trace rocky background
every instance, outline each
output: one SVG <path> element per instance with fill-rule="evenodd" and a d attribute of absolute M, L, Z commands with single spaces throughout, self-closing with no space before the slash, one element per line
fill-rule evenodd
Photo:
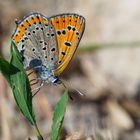
<path fill-rule="evenodd" d="M 140 7 L 139 9 L 140 1 L 138 0 L 93 0 L 68 0 L 70 1 L 58 0 L 0 0 L 0 55 L 10 60 L 9 52 L 10 40 L 11 35 L 15 28 L 14 19 L 22 19 L 23 17 L 31 12 L 35 12 L 37 11 L 49 17 L 49 16 L 61 13 L 78 13 L 82 15 L 86 18 L 86 27 L 84 35 L 81 41 L 80 46 L 72 62 L 62 76 L 62 77 L 70 87 L 70 93 L 74 98 L 74 100 L 69 102 L 63 127 L 61 139 L 72 140 L 140 140 Z M 35 139 L 34 132 L 27 122 L 23 117 L 16 106 L 11 90 L 2 76 L 0 74 L 0 140 L 26 140 L 29 136 Z M 49 85 L 41 89 L 41 92 L 34 97 L 34 104 L 37 116 L 38 123 L 44 137 L 49 138 L 52 120 L 52 113 L 55 105 L 64 91 L 62 86 L 55 87 Z M 74 89 L 78 89 L 87 96 L 84 97 L 78 96 Z"/>

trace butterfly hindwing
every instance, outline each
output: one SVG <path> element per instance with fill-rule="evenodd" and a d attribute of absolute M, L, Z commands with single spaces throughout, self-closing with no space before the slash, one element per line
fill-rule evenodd
<path fill-rule="evenodd" d="M 58 66 L 55 72 L 56 77 L 57 76 L 60 75 L 67 66 L 72 58 L 78 46 L 80 40 L 83 34 L 85 26 L 85 21 L 84 17 L 81 16 L 76 14 L 62 14 L 50 18 L 50 21 L 51 23 L 54 27 L 56 32 L 56 36 L 58 44 Z"/>
<path fill-rule="evenodd" d="M 25 18 L 24 18 L 22 22 L 18 23 L 17 28 L 12 38 L 15 44 L 16 44 L 19 51 L 22 55 L 25 68 L 28 67 L 29 67 L 31 61 L 35 59 L 41 60 L 42 64 L 43 65 L 49 68 L 52 67 L 56 67 L 58 63 L 58 59 L 57 42 L 55 34 L 55 31 L 52 25 L 48 20 L 48 19 L 41 14 L 37 13 L 32 13 L 34 14 L 31 14 Z"/>

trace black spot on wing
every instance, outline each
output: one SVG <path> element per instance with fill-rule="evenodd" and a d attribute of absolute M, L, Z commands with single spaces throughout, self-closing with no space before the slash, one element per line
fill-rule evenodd
<path fill-rule="evenodd" d="M 66 31 L 64 30 L 62 30 L 62 34 L 65 35 L 66 33 Z"/>
<path fill-rule="evenodd" d="M 76 30 L 74 26 L 72 29 L 74 32 Z"/>
<path fill-rule="evenodd" d="M 65 52 L 61 52 L 61 53 L 63 56 L 67 54 Z"/>
<path fill-rule="evenodd" d="M 65 42 L 64 44 L 69 47 L 71 47 L 71 43 L 69 42 Z"/>
<path fill-rule="evenodd" d="M 32 48 L 32 51 L 35 52 L 35 48 Z"/>
<path fill-rule="evenodd" d="M 60 35 L 61 35 L 61 31 L 57 31 L 57 34 Z"/>
<path fill-rule="evenodd" d="M 40 39 L 40 43 L 43 43 L 42 39 L 41 41 Z"/>
<path fill-rule="evenodd" d="M 79 34 L 79 32 L 76 32 L 77 37 Z"/>
<path fill-rule="evenodd" d="M 41 48 L 44 50 L 46 50 L 46 47 Z"/>
<path fill-rule="evenodd" d="M 55 51 L 55 48 L 52 48 L 51 50 L 52 52 Z"/>
<path fill-rule="evenodd" d="M 51 34 L 52 38 L 55 34 L 53 33 Z"/>
<path fill-rule="evenodd" d="M 44 42 L 45 45 L 47 45 L 47 42 Z"/>
<path fill-rule="evenodd" d="M 22 49 L 26 46 L 23 44 L 22 47 Z"/>
<path fill-rule="evenodd" d="M 66 27 L 69 29 L 67 30 L 71 30 L 71 26 Z"/>

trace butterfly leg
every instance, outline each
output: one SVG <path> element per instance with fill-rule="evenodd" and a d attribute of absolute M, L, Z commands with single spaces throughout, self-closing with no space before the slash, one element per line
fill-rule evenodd
<path fill-rule="evenodd" d="M 41 82 L 39 87 L 36 88 L 32 90 L 32 92 L 36 91 L 37 92 L 33 93 L 32 97 L 33 97 L 40 91 L 41 87 L 45 86 L 44 85 L 44 82 Z"/>
<path fill-rule="evenodd" d="M 29 76 L 33 73 L 35 72 L 33 71 L 32 71 L 26 75 Z"/>
<path fill-rule="evenodd" d="M 31 86 L 32 86 L 38 83 L 40 81 L 37 79 L 33 79 L 29 81 Z M 34 81 L 35 81 L 35 82 L 34 83 Z"/>

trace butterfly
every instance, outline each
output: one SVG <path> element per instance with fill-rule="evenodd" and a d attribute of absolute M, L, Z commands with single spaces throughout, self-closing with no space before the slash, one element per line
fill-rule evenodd
<path fill-rule="evenodd" d="M 59 80 L 59 75 L 63 72 L 68 65 L 74 54 L 77 48 L 83 34 L 85 27 L 85 19 L 84 17 L 77 14 L 61 14 L 49 17 L 49 18 L 46 17 L 40 13 L 32 13 L 26 17 L 21 21 L 16 21 L 17 26 L 15 31 L 12 36 L 12 41 L 14 42 L 18 49 L 21 55 L 25 69 L 32 69 L 37 73 L 38 79 L 39 79 L 43 82 L 42 86 L 45 83 L 51 83 L 55 85 L 61 84 L 62 83 L 60 79 Z"/>

